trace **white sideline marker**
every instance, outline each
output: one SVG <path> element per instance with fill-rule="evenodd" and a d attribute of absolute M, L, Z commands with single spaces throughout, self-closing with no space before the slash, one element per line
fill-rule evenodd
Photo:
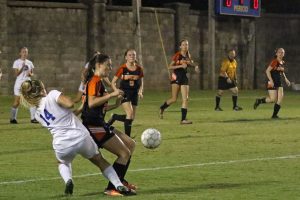
<path fill-rule="evenodd" d="M 194 167 L 198 167 L 214 165 L 222 165 L 240 163 L 250 162 L 263 161 L 275 160 L 292 159 L 296 159 L 300 158 L 300 154 L 296 155 L 291 155 L 276 157 L 255 158 L 253 159 L 232 160 L 226 161 L 220 161 L 204 163 L 192 164 L 185 165 L 171 166 L 161 167 L 147 168 L 128 170 L 131 172 L 152 171 L 168 169 L 187 168 Z M 14 181 L 10 181 L 0 182 L 0 186 L 1 185 L 20 184 L 32 182 L 46 181 L 53 180 L 61 179 L 61 177 L 53 177 L 51 178 L 47 178 L 31 179 Z M 92 173 L 90 174 L 86 174 L 74 176 L 72 177 L 75 178 L 87 177 L 92 176 L 99 175 L 102 173 Z"/>

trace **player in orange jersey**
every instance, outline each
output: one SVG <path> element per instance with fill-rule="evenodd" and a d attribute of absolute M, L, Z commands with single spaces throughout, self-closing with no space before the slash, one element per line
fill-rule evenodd
<path fill-rule="evenodd" d="M 87 73 L 85 77 L 86 91 L 86 96 L 81 116 L 83 123 L 88 129 L 92 137 L 100 149 L 101 147 L 116 155 L 117 157 L 113 165 L 114 168 L 123 184 L 132 189 L 132 193 L 135 193 L 134 189 L 136 188 L 133 184 L 129 184 L 124 178 L 129 167 L 130 159 L 135 147 L 135 142 L 129 137 L 108 124 L 104 120 L 106 111 L 107 111 L 116 107 L 116 105 L 108 106 L 108 100 L 114 97 L 120 98 L 124 91 L 118 90 L 108 93 L 102 81 L 108 76 L 111 70 L 111 65 L 112 65 L 110 57 L 104 54 L 97 54 L 90 60 Z M 118 193 L 112 183 L 109 183 L 104 193 L 113 196 Z"/>
<path fill-rule="evenodd" d="M 283 99 L 283 90 L 282 79 L 283 77 L 288 87 L 291 84 L 284 72 L 285 70 L 285 63 L 283 59 L 285 55 L 285 51 L 283 48 L 279 48 L 275 50 L 275 57 L 271 62 L 267 68 L 266 71 L 267 80 L 266 85 L 269 95 L 268 97 L 260 98 L 256 99 L 254 105 L 254 109 L 258 109 L 257 108 L 260 104 L 269 103 L 275 103 L 272 118 L 275 119 L 279 118 L 278 113 L 281 107 L 281 103 Z"/>
<path fill-rule="evenodd" d="M 136 60 L 136 51 L 133 49 L 127 49 L 124 56 L 126 63 L 122 64 L 112 80 L 112 86 L 114 90 L 117 90 L 116 85 L 117 82 L 120 78 L 120 88 L 124 93 L 124 98 L 122 101 L 122 107 L 127 115 L 121 115 L 113 114 L 109 122 L 111 124 L 116 120 L 124 122 L 125 134 L 131 137 L 131 129 L 132 123 L 135 117 L 136 111 L 138 104 L 138 99 L 143 97 L 143 78 L 144 74 L 143 71 L 143 67 L 138 64 Z"/>
<path fill-rule="evenodd" d="M 163 114 L 165 110 L 166 109 L 172 104 L 176 102 L 178 97 L 179 91 L 181 91 L 182 98 L 181 115 L 181 119 L 180 124 L 192 124 L 192 121 L 186 120 L 188 103 L 189 91 L 189 81 L 187 75 L 187 69 L 189 66 L 194 67 L 196 72 L 199 73 L 200 71 L 198 65 L 194 66 L 189 51 L 189 45 L 188 40 L 184 39 L 185 40 L 180 41 L 180 51 L 179 51 L 173 56 L 172 61 L 169 66 L 169 70 L 173 70 L 171 77 L 171 82 L 172 94 L 171 98 L 164 102 L 160 107 L 160 118 L 163 118 Z"/>

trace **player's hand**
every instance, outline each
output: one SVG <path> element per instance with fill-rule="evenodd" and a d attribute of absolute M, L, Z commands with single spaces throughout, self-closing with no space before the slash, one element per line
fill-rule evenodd
<path fill-rule="evenodd" d="M 289 80 L 287 79 L 285 79 L 285 81 L 288 87 L 289 86 L 291 85 L 291 84 Z"/>
<path fill-rule="evenodd" d="M 121 103 L 124 98 L 122 95 L 118 95 L 116 101 L 116 103 L 114 103 L 118 106 L 122 104 Z"/>
<path fill-rule="evenodd" d="M 268 81 L 268 88 L 273 88 L 274 86 L 274 82 L 272 81 Z"/>
<path fill-rule="evenodd" d="M 195 66 L 195 71 L 196 73 L 200 73 L 200 69 L 199 66 Z"/>
<path fill-rule="evenodd" d="M 139 99 L 143 99 L 143 93 L 142 92 L 138 92 Z"/>
<path fill-rule="evenodd" d="M 184 63 L 180 66 L 184 69 L 186 69 L 188 65 L 186 64 L 188 63 Z"/>
<path fill-rule="evenodd" d="M 118 90 L 115 90 L 111 93 L 110 94 L 111 97 L 116 97 L 120 95 L 123 96 L 124 94 L 125 93 L 121 90 L 117 89 Z"/>
<path fill-rule="evenodd" d="M 233 81 L 229 78 L 226 79 L 227 83 L 231 84 L 232 82 Z"/>

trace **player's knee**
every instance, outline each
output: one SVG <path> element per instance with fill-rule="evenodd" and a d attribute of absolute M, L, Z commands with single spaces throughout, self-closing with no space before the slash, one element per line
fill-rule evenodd
<path fill-rule="evenodd" d="M 276 102 L 278 104 L 282 103 L 283 97 L 283 96 L 279 98 L 278 98 Z"/>
<path fill-rule="evenodd" d="M 128 111 L 127 113 L 126 111 L 126 119 L 130 119 L 133 120 L 134 116 L 132 111 Z"/>
<path fill-rule="evenodd" d="M 188 98 L 189 97 L 185 98 L 182 100 L 183 104 L 187 104 L 189 100 Z"/>
<path fill-rule="evenodd" d="M 118 154 L 119 159 L 122 159 L 124 161 L 128 161 L 131 155 L 131 153 L 129 149 L 127 148 L 123 150 L 119 153 L 119 156 Z"/>
<path fill-rule="evenodd" d="M 177 99 L 178 98 L 171 98 L 169 101 L 169 103 L 176 103 Z"/>
<path fill-rule="evenodd" d="M 270 97 L 270 102 L 273 103 L 277 101 L 277 98 L 273 97 Z"/>
<path fill-rule="evenodd" d="M 128 144 L 128 147 L 130 151 L 130 155 L 131 154 L 133 153 L 135 149 L 136 143 L 135 141 L 131 139 Z"/>

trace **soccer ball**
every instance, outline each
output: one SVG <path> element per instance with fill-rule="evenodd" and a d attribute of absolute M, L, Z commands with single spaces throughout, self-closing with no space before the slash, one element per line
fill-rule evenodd
<path fill-rule="evenodd" d="M 145 147 L 151 149 L 157 148 L 160 145 L 161 141 L 161 135 L 159 131 L 153 128 L 149 128 L 145 130 L 144 131 L 141 136 L 141 141 L 144 146 Z"/>

